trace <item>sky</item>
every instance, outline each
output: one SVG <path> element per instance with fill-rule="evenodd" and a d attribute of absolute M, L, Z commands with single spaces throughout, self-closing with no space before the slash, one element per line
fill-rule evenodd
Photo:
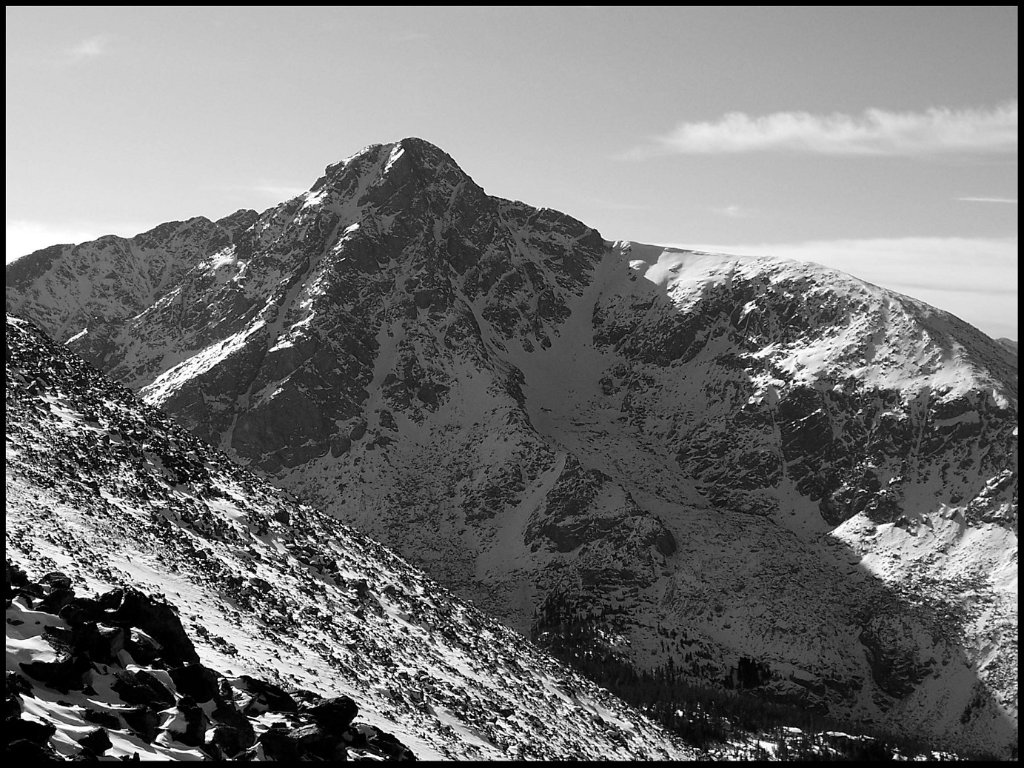
<path fill-rule="evenodd" d="M 417 136 L 442 147 L 488 193 L 562 211 L 599 230 L 605 238 L 747 254 L 769 254 L 818 261 L 949 310 L 993 336 L 1017 338 L 1017 7 L 459 7 L 6 7 L 6 196 L 7 261 L 55 242 L 81 242 L 105 234 L 133 235 L 166 221 L 201 215 L 216 219 L 243 207 L 263 210 L 309 187 L 328 165 L 373 144 Z"/>

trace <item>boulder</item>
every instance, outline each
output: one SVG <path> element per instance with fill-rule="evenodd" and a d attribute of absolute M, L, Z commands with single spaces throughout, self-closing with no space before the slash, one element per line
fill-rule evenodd
<path fill-rule="evenodd" d="M 136 628 L 131 628 L 126 639 L 125 649 L 139 665 L 151 665 L 159 659 L 164 651 L 162 645 L 146 633 Z"/>
<path fill-rule="evenodd" d="M 122 711 L 122 715 L 128 728 L 147 743 L 151 743 L 158 734 L 161 719 L 157 711 L 149 706 L 140 706 L 133 709 Z"/>
<path fill-rule="evenodd" d="M 67 693 L 71 690 L 83 690 L 89 686 L 92 676 L 92 661 L 88 653 L 64 653 L 56 660 L 51 662 L 35 661 L 20 664 L 21 668 L 28 676 L 41 682 L 48 687 L 53 688 L 63 693 Z"/>
<path fill-rule="evenodd" d="M 49 592 L 60 590 L 72 590 L 72 579 L 62 572 L 54 571 L 46 574 L 39 578 L 38 582 L 43 585 L 49 588 Z"/>
<path fill-rule="evenodd" d="M 178 701 L 176 707 L 183 717 L 185 725 L 184 730 L 172 732 L 173 738 L 189 746 L 202 746 L 205 741 L 205 735 L 210 722 L 204 711 L 191 696 L 183 696 Z"/>
<path fill-rule="evenodd" d="M 313 756 L 326 761 L 347 760 L 347 751 L 341 732 L 334 732 L 315 723 L 302 726 L 291 731 L 288 737 L 294 741 L 301 759 L 308 759 L 308 756 Z"/>
<path fill-rule="evenodd" d="M 175 697 L 160 680 L 150 673 L 143 670 L 131 671 L 125 670 L 114 673 L 116 679 L 111 687 L 121 698 L 126 704 L 147 706 L 159 710 L 174 705 Z"/>
<path fill-rule="evenodd" d="M 94 643 L 90 650 L 96 660 L 111 663 L 117 660 L 119 652 L 125 649 L 128 633 L 125 628 L 98 624 L 96 628 Z"/>
<path fill-rule="evenodd" d="M 21 718 L 6 721 L 4 725 L 4 737 L 8 744 L 15 741 L 22 740 L 39 745 L 47 745 L 51 736 L 56 733 L 56 728 L 50 723 L 42 723 Z"/>
<path fill-rule="evenodd" d="M 358 706 L 350 697 L 342 695 L 328 699 L 324 699 L 312 705 L 305 705 L 302 710 L 306 712 L 320 725 L 331 731 L 340 731 L 348 727 L 358 713 Z"/>
<path fill-rule="evenodd" d="M 248 733 L 233 725 L 220 724 L 214 727 L 212 735 L 209 742 L 217 747 L 226 758 L 233 758 L 245 750 L 255 742 L 255 736 L 250 723 Z"/>
<path fill-rule="evenodd" d="M 274 761 L 293 761 L 301 759 L 295 741 L 290 738 L 290 732 L 283 723 L 275 722 L 258 737 L 257 741 L 268 759 Z"/>
<path fill-rule="evenodd" d="M 102 754 L 113 746 L 105 729 L 101 727 L 89 732 L 85 737 L 78 740 L 78 744 L 82 746 L 83 750 L 86 750 L 97 756 Z"/>
<path fill-rule="evenodd" d="M 270 683 L 253 678 L 247 675 L 242 675 L 234 681 L 235 685 L 245 692 L 251 697 L 242 710 L 248 717 L 267 711 L 294 713 L 298 712 L 298 706 L 292 697 L 282 689 Z"/>
<path fill-rule="evenodd" d="M 332 734 L 318 724 L 309 724 L 292 729 L 276 722 L 272 727 L 259 736 L 258 741 L 262 746 L 267 758 L 273 760 L 307 760 L 340 761 L 347 760 L 347 749 L 340 733 Z"/>
<path fill-rule="evenodd" d="M 73 627 L 88 621 L 95 622 L 101 618 L 102 610 L 97 600 L 84 597 L 74 597 L 59 610 L 58 615 Z"/>
<path fill-rule="evenodd" d="M 169 669 L 169 674 L 175 685 L 179 694 L 191 696 L 196 702 L 202 703 L 212 700 L 220 694 L 218 674 L 199 663 L 195 663 Z"/>
<path fill-rule="evenodd" d="M 186 633 L 176 613 L 169 604 L 146 595 L 137 589 L 128 587 L 114 590 L 100 597 L 100 604 L 105 610 L 105 622 L 140 628 L 160 644 L 165 661 L 171 664 L 197 663 L 199 659 L 192 642 Z"/>
<path fill-rule="evenodd" d="M 68 588 L 52 588 L 50 592 L 41 599 L 38 604 L 38 610 L 53 614 L 57 614 L 68 604 L 74 599 L 74 593 L 72 589 Z"/>
<path fill-rule="evenodd" d="M 220 726 L 225 726 L 235 730 L 242 751 L 255 743 L 255 733 L 251 722 L 239 709 L 233 697 L 233 692 L 226 680 L 220 679 L 218 695 L 215 699 L 217 705 L 212 714 L 213 720 Z M 225 751 L 225 745 L 221 744 L 220 748 Z M 231 752 L 229 756 L 236 754 L 237 750 Z"/>

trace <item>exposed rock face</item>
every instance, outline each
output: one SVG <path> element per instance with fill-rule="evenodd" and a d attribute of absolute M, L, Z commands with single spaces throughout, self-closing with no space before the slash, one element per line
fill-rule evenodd
<path fill-rule="evenodd" d="M 741 258 L 603 241 L 596 231 L 564 214 L 488 196 L 445 153 L 421 140 L 370 147 L 327 170 L 308 192 L 261 214 L 217 247 L 197 244 L 188 273 L 112 331 L 74 337 L 82 323 L 52 320 L 54 303 L 73 288 L 59 279 L 67 255 L 32 256 L 41 266 L 8 288 L 8 308 L 38 322 L 216 446 L 400 550 L 448 585 L 525 632 L 548 595 L 558 595 L 606 622 L 617 651 L 650 668 L 672 660 L 700 679 L 721 679 L 742 657 L 767 662 L 781 681 L 791 669 L 834 682 L 820 697 L 832 711 L 1002 749 L 1016 727 L 1015 647 L 1002 644 L 1016 625 L 1016 358 L 1008 349 L 946 313 L 822 267 L 765 258 Z M 870 651 L 874 613 L 913 617 L 898 625 L 899 644 L 916 647 L 935 626 L 937 663 L 917 683 Z M 962 674 L 975 675 L 995 701 L 990 722 L 963 721 Z M 685 629 L 688 641 L 662 648 L 658 624 Z"/>
<path fill-rule="evenodd" d="M 335 759 L 363 757 L 381 759 L 553 759 L 571 756 L 633 760 L 688 759 L 697 753 L 634 710 L 551 659 L 521 636 L 465 603 L 380 545 L 242 469 L 28 324 L 9 316 L 6 329 L 6 512 L 7 694 L 5 712 L 8 757 L 28 760 L 55 756 L 164 759 Z"/>
<path fill-rule="evenodd" d="M 353 722 L 359 707 L 347 696 L 325 699 L 313 695 L 301 714 L 293 699 L 275 686 L 245 675 L 233 680 L 196 662 L 183 667 L 173 666 L 179 656 L 170 648 L 163 648 L 147 669 L 140 669 L 131 654 L 110 644 L 102 655 L 108 659 L 102 667 L 90 665 L 88 693 L 53 704 L 48 687 L 68 696 L 69 691 L 38 671 L 47 661 L 21 662 L 20 667 L 36 685 L 17 675 L 8 686 L 8 714 L 5 720 L 6 756 L 94 760 L 113 748 L 124 759 L 139 758 L 135 738 L 150 748 L 147 756 L 165 759 L 251 760 L 255 758 L 348 760 L 349 756 L 394 760 L 416 760 L 411 750 L 392 735 L 370 725 Z M 8 636 L 15 655 L 38 645 L 29 642 L 32 632 L 18 616 L 32 616 L 33 626 L 42 625 L 44 637 L 54 649 L 75 657 L 97 656 L 93 641 L 98 625 L 84 617 L 100 603 L 123 603 L 127 593 L 135 610 L 121 616 L 123 627 L 143 630 L 148 618 L 170 609 L 167 603 L 129 588 L 100 595 L 97 600 L 72 597 L 72 604 L 85 607 L 85 612 L 63 612 L 60 618 L 42 606 L 33 587 L 44 585 L 45 576 L 36 584 L 8 560 L 7 605 Z M 25 700 L 33 701 L 32 712 L 35 717 L 60 714 L 52 723 L 21 717 Z M 276 690 L 276 695 L 263 698 L 264 707 L 252 708 L 252 690 Z M 89 721 L 103 724 L 79 738 L 72 738 Z"/>

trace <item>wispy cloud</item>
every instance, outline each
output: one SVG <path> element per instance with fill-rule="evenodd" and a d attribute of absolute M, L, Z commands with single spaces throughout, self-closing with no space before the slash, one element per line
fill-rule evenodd
<path fill-rule="evenodd" d="M 84 39 L 66 51 L 68 58 L 74 61 L 83 61 L 97 58 L 107 53 L 109 42 L 109 38 L 104 35 L 98 35 Z"/>
<path fill-rule="evenodd" d="M 755 117 L 742 112 L 731 112 L 714 122 L 688 122 L 625 153 L 624 158 L 638 159 L 671 154 L 729 154 L 766 151 L 782 151 L 840 155 L 921 155 L 958 152 L 995 153 L 1016 152 L 1018 144 L 1018 103 L 1013 99 L 992 108 L 956 109 L 937 107 L 921 112 L 891 112 L 879 109 L 868 109 L 860 116 L 839 113 L 817 115 L 806 112 L 781 112 Z"/>
<path fill-rule="evenodd" d="M 937 237 L 904 237 L 828 240 L 764 244 L 681 244 L 677 247 L 740 255 L 769 255 L 814 262 L 838 269 L 873 283 L 914 297 L 951 312 L 995 337 L 1018 338 L 1017 312 L 1018 242 L 1016 237 L 993 238 Z"/>
<path fill-rule="evenodd" d="M 260 183 L 246 188 L 246 189 L 272 198 L 278 201 L 282 201 L 294 197 L 307 191 L 307 187 L 296 185 L 281 184 L 266 182 Z"/>
<path fill-rule="evenodd" d="M 1019 201 L 1015 198 L 991 197 L 959 197 L 955 200 L 967 202 L 1005 204 L 1017 205 Z"/>
<path fill-rule="evenodd" d="M 213 188 L 218 191 L 231 193 L 233 199 L 245 198 L 251 200 L 255 195 L 275 203 L 290 199 L 307 191 L 308 186 L 261 180 L 252 184 L 217 186 Z"/>
<path fill-rule="evenodd" d="M 755 213 L 751 210 L 734 204 L 722 207 L 712 207 L 710 210 L 717 215 L 724 216 L 728 218 L 739 219 L 751 218 Z"/>

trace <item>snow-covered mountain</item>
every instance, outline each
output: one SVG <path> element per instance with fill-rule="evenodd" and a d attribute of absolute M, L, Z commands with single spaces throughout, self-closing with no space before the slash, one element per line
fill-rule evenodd
<path fill-rule="evenodd" d="M 486 195 L 443 151 L 419 139 L 371 147 L 333 166 L 307 192 L 265 212 L 159 228 L 136 238 L 46 249 L 8 266 L 7 310 L 28 318 L 225 452 L 416 562 L 441 583 L 516 628 L 542 638 L 569 619 L 589 621 L 610 652 L 643 669 L 670 665 L 691 679 L 736 684 L 742 663 L 768 670 L 744 682 L 766 698 L 1000 753 L 1016 742 L 1017 371 L 1015 353 L 947 313 L 824 267 L 769 258 L 743 258 L 605 240 L 594 230 L 564 214 Z"/>
<path fill-rule="evenodd" d="M 8 316 L 6 375 L 7 468 L 6 473 L 7 735 L 24 759 L 55 753 L 72 758 L 87 746 L 93 753 L 150 759 L 230 758 L 247 749 L 251 758 L 286 758 L 296 750 L 330 758 L 340 746 L 355 754 L 398 759 L 409 749 L 418 759 L 693 758 L 693 751 L 611 695 L 552 660 L 522 637 L 462 601 L 381 546 L 255 477 L 22 321 Z"/>

